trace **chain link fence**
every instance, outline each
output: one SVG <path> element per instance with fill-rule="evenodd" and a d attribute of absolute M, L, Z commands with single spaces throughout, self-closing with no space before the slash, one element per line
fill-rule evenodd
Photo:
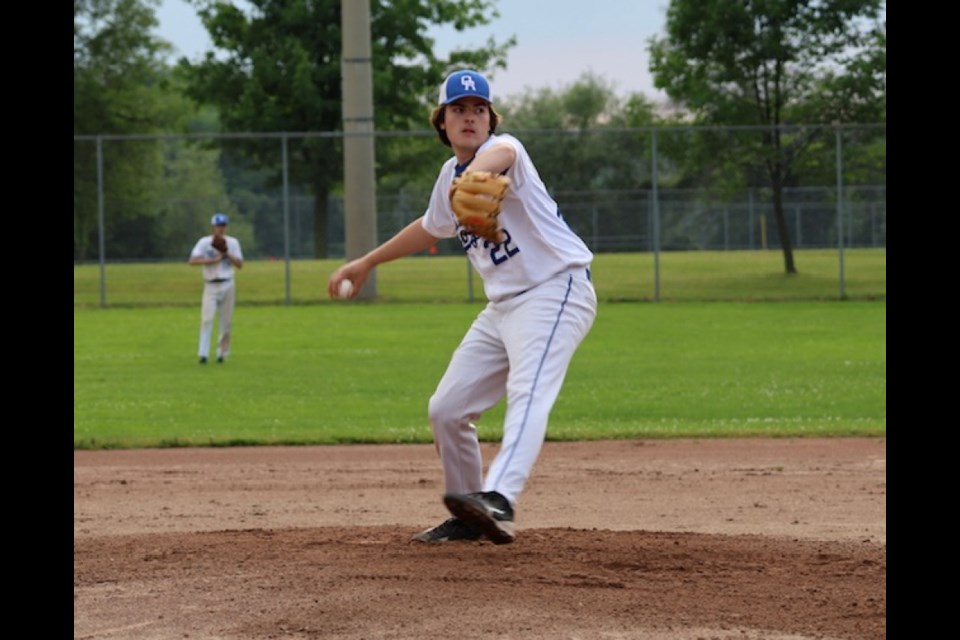
<path fill-rule="evenodd" d="M 505 130 L 523 141 L 567 221 L 596 254 L 781 250 L 785 239 L 794 251 L 886 248 L 886 186 L 885 125 L 866 125 L 755 127 L 668 127 L 587 131 Z M 177 136 L 75 136 L 74 227 L 75 270 L 100 267 L 100 300 L 104 304 L 109 291 L 102 275 L 106 264 L 184 262 L 197 239 L 208 233 L 210 216 L 219 210 L 231 216 L 230 234 L 240 238 L 247 262 L 340 259 L 344 258 L 343 135 L 328 133 L 200 134 Z M 432 131 L 375 133 L 377 195 L 376 236 L 382 242 L 423 213 L 439 167 L 451 154 Z M 459 244 L 441 240 L 434 251 L 441 255 L 462 255 Z"/>

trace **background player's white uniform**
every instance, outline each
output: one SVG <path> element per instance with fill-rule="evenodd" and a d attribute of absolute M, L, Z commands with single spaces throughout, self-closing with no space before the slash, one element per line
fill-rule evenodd
<path fill-rule="evenodd" d="M 506 174 L 512 181 L 499 219 L 508 239 L 497 246 L 461 230 L 449 203 L 448 190 L 455 176 L 464 170 L 453 157 L 443 164 L 422 223 L 424 230 L 439 238 L 458 235 L 472 263 L 482 277 L 489 302 L 472 324 L 454 354 L 429 403 L 429 417 L 444 470 L 445 488 L 448 493 L 499 492 L 514 505 L 523 489 L 545 439 L 549 414 L 558 396 L 572 356 L 592 326 L 598 305 L 589 269 L 593 254 L 561 217 L 557 204 L 550 196 L 523 145 L 511 135 L 493 135 L 479 148 L 478 153 L 500 143 L 513 145 L 517 158 Z M 481 452 L 473 420 L 507 396 L 501 447 L 484 478 Z"/>
<path fill-rule="evenodd" d="M 236 298 L 236 292 L 234 278 L 234 267 L 230 260 L 225 257 L 214 264 L 202 264 L 202 275 L 205 283 L 202 296 L 201 319 L 198 354 L 202 358 L 207 358 L 210 350 L 214 315 L 219 315 L 219 332 L 216 351 L 217 359 L 229 357 L 233 315 Z M 190 256 L 198 258 L 212 258 L 220 253 L 212 247 L 213 234 L 200 238 L 192 250 Z M 224 235 L 227 242 L 227 253 L 241 259 L 243 258 L 239 241 L 234 237 Z"/>

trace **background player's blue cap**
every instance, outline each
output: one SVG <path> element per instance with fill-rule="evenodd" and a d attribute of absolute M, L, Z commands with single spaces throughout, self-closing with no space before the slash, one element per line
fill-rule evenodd
<path fill-rule="evenodd" d="M 216 226 L 220 226 L 229 224 L 229 219 L 227 215 L 222 213 L 217 213 L 213 215 L 211 221 L 211 225 Z"/>
<path fill-rule="evenodd" d="M 460 70 L 450 74 L 440 86 L 439 97 L 439 105 L 445 105 L 464 97 L 478 97 L 488 102 L 492 102 L 489 83 L 483 75 L 475 71 L 469 70 Z"/>

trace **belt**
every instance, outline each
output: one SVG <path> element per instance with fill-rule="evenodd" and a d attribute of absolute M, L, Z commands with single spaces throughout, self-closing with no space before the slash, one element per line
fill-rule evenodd
<path fill-rule="evenodd" d="M 206 281 L 209 283 L 218 283 L 227 282 L 231 279 L 227 278 L 221 278 L 217 279 L 213 279 Z"/>
<path fill-rule="evenodd" d="M 592 275 L 590 267 L 574 267 L 561 272 L 557 275 L 562 275 L 566 274 L 573 275 L 585 274 L 588 281 L 592 281 Z"/>
<path fill-rule="evenodd" d="M 581 269 L 584 270 L 587 280 L 592 282 L 592 275 L 589 267 L 576 267 L 560 272 L 555 275 L 559 276 L 564 274 L 575 275 L 581 273 Z M 529 291 L 531 289 L 526 289 L 508 296 L 503 300 L 519 297 Z"/>

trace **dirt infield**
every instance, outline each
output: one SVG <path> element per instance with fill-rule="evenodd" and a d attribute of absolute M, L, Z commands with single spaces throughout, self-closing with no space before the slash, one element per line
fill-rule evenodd
<path fill-rule="evenodd" d="M 886 438 L 833 439 L 644 440 L 591 443 L 547 443 L 517 509 L 517 540 L 501 547 L 485 541 L 429 545 L 409 542 L 410 535 L 445 518 L 439 463 L 431 445 L 74 451 L 74 639 L 83 639 L 416 639 L 420 638 L 745 640 L 874 639 L 886 638 Z M 484 458 L 489 462 L 496 447 L 487 445 Z"/>

